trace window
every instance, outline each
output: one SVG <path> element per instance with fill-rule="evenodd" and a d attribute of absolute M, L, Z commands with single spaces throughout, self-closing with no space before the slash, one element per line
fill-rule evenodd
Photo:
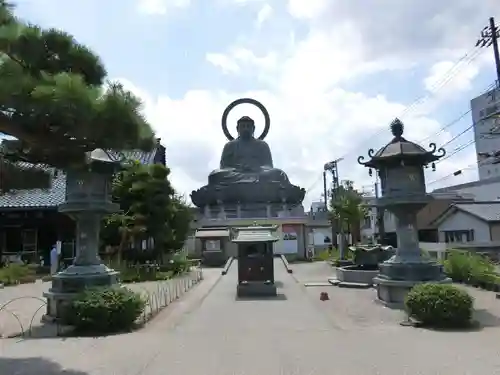
<path fill-rule="evenodd" d="M 363 228 L 370 228 L 371 226 L 371 217 L 369 216 L 365 216 L 363 222 Z"/>
<path fill-rule="evenodd" d="M 443 230 L 445 243 L 458 243 L 473 242 L 474 240 L 474 230 L 456 230 L 454 231 L 444 231 Z"/>

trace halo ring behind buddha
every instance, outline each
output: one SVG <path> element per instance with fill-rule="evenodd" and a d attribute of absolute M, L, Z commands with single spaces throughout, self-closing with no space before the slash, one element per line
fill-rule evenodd
<path fill-rule="evenodd" d="M 270 127 L 270 117 L 268 112 L 264 105 L 258 101 L 254 99 L 250 98 L 240 98 L 230 103 L 223 113 L 221 122 L 222 124 L 222 129 L 224 134 L 229 141 L 231 141 L 235 139 L 228 130 L 227 125 L 227 118 L 231 110 L 237 106 L 241 104 L 251 104 L 255 106 L 260 109 L 264 116 L 265 121 L 265 125 L 264 129 L 262 133 L 257 139 L 263 140 L 267 135 L 269 131 Z"/>

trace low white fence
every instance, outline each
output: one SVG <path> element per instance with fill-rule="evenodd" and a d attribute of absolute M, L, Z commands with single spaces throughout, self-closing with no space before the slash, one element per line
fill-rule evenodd
<path fill-rule="evenodd" d="M 194 268 L 184 275 L 167 280 L 133 284 L 125 284 L 124 286 L 132 290 L 141 294 L 146 301 L 146 306 L 140 320 L 141 323 L 145 323 L 158 314 L 161 310 L 180 297 L 203 279 L 203 272 L 201 268 Z"/>
<path fill-rule="evenodd" d="M 448 249 L 448 248 L 446 243 L 438 243 L 420 242 L 419 245 L 420 249 L 423 250 L 428 253 L 431 257 L 436 259 L 439 260 L 444 260 L 446 257 L 446 253 Z"/>
<path fill-rule="evenodd" d="M 430 256 L 441 260 L 446 258 L 446 254 L 449 250 L 456 249 L 470 250 L 479 253 L 487 253 L 491 256 L 499 255 L 500 249 L 500 241 L 489 241 L 487 242 L 475 242 L 453 243 L 445 243 L 441 242 L 437 243 L 427 242 L 420 242 L 420 248 L 428 252 Z"/>
<path fill-rule="evenodd" d="M 26 284 L 19 286 L 7 287 L 1 291 L 6 297 L 0 294 L 0 339 L 12 337 L 34 337 L 38 338 L 59 336 L 68 334 L 68 327 L 57 324 L 42 323 L 41 319 L 46 310 L 47 300 L 41 297 L 42 293 L 47 290 L 49 283 L 36 283 L 31 285 Z M 142 315 L 138 318 L 138 323 L 145 324 L 162 310 L 179 298 L 203 279 L 203 269 L 193 266 L 190 271 L 180 276 L 164 281 L 155 281 L 125 284 L 123 286 L 142 295 L 147 303 Z M 32 295 L 25 295 L 23 291 L 29 291 Z"/>

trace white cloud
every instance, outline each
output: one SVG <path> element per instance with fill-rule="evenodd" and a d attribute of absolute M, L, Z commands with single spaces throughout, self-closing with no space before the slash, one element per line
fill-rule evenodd
<path fill-rule="evenodd" d="M 240 71 L 240 68 L 237 62 L 232 58 L 224 54 L 218 53 L 206 53 L 206 60 L 210 63 L 217 67 L 221 68 L 224 73 L 236 73 Z"/>
<path fill-rule="evenodd" d="M 290 14 L 296 18 L 311 19 L 317 18 L 320 15 L 327 9 L 328 5 L 328 0 L 288 0 L 288 9 Z"/>
<path fill-rule="evenodd" d="M 424 80 L 424 86 L 429 92 L 434 93 L 446 84 L 446 93 L 455 93 L 463 91 L 469 91 L 472 87 L 472 82 L 479 72 L 479 68 L 476 64 L 472 64 L 468 61 L 458 63 L 451 61 L 439 61 L 430 68 L 429 75 Z"/>
<path fill-rule="evenodd" d="M 483 68 L 493 65 L 493 60 L 487 49 L 474 49 L 469 52 L 456 61 L 444 60 L 435 62 L 430 68 L 428 75 L 424 78 L 423 82 L 425 89 L 431 93 L 435 94 L 439 91 L 439 97 L 448 97 L 452 95 L 459 95 L 472 89 L 474 80 Z"/>
<path fill-rule="evenodd" d="M 270 18 L 273 14 L 273 9 L 270 5 L 266 3 L 262 7 L 259 11 L 257 17 L 256 24 L 257 22 L 257 27 L 259 27 Z"/>
<path fill-rule="evenodd" d="M 170 9 L 177 8 L 185 8 L 189 6 L 192 0 L 137 0 L 137 5 L 139 12 L 146 14 L 155 15 L 165 15 Z"/>
<path fill-rule="evenodd" d="M 220 117 L 225 107 L 233 100 L 240 97 L 253 97 L 265 104 L 271 115 L 271 130 L 267 140 L 272 148 L 275 166 L 286 171 L 294 184 L 310 189 L 306 204 L 320 196 L 322 187 L 319 179 L 324 163 L 347 153 L 348 157 L 339 166 L 341 178 L 355 180 L 360 186 L 375 182 L 368 177 L 367 169 L 355 164 L 357 155 L 366 155 L 368 148 L 381 146 L 390 140 L 388 125 L 395 115 L 403 111 L 403 105 L 389 101 L 382 96 L 371 97 L 361 93 L 349 92 L 339 88 L 328 90 L 321 88 L 299 95 L 293 92 L 275 91 L 236 92 L 216 91 L 188 91 L 183 98 L 174 100 L 165 95 L 154 99 L 125 81 L 125 85 L 144 99 L 146 115 L 154 126 L 167 148 L 168 162 L 172 169 L 172 179 L 176 188 L 187 194 L 205 184 L 208 173 L 218 165 L 221 150 L 225 140 L 220 127 Z M 430 118 L 408 116 L 404 119 L 407 126 L 406 136 L 410 139 L 419 140 L 438 130 L 441 124 Z M 256 120 L 257 132 L 262 129 L 262 116 L 255 108 L 247 106 L 236 107 L 228 120 L 234 125 L 237 118 L 247 113 Z M 428 178 L 433 179 L 447 174 L 455 164 L 448 165 L 443 163 L 435 174 Z M 441 143 L 450 137 L 446 133 L 433 140 Z M 235 126 L 230 127 L 234 134 Z"/>
<path fill-rule="evenodd" d="M 259 100 L 268 108 L 272 119 L 271 130 L 267 139 L 273 152 L 275 166 L 287 172 L 292 182 L 310 190 L 305 203 L 319 198 L 322 189 L 320 177 L 324 163 L 347 154 L 346 159 L 338 165 L 341 178 L 355 180 L 359 186 L 371 184 L 375 181 L 369 178 L 367 170 L 355 163 L 357 155 L 365 155 L 369 147 L 377 148 L 390 140 L 388 124 L 405 109 L 404 104 L 389 100 L 383 95 L 369 96 L 361 90 L 351 92 L 342 87 L 355 78 L 359 81 L 365 75 L 376 73 L 383 74 L 395 69 L 408 69 L 414 66 L 426 67 L 435 62 L 425 83 L 429 87 L 439 79 L 463 46 L 458 43 L 450 50 L 442 50 L 444 36 L 434 44 L 435 39 L 416 40 L 411 24 L 422 22 L 421 32 L 425 36 L 432 35 L 433 22 L 426 23 L 416 16 L 400 27 L 401 34 L 394 32 L 394 24 L 409 11 L 398 2 L 389 1 L 392 5 L 367 8 L 366 2 L 355 0 L 341 7 L 338 2 L 300 1 L 289 0 L 288 9 L 291 14 L 304 20 L 309 26 L 309 33 L 300 40 L 290 43 L 286 34 L 280 49 L 265 46 L 270 37 L 254 39 L 250 44 L 259 46 L 258 52 L 247 45 L 239 44 L 222 53 L 208 53 L 205 60 L 228 74 L 237 74 L 249 78 L 257 78 L 253 91 L 228 91 L 221 88 L 187 91 L 183 98 L 171 99 L 167 93 L 154 98 L 144 93 L 138 92 L 145 101 L 145 112 L 165 144 L 174 184 L 181 191 L 187 193 L 206 184 L 208 172 L 217 167 L 225 139 L 220 128 L 220 117 L 224 109 L 232 100 L 242 97 L 253 97 Z M 419 141 L 437 132 L 442 125 L 426 112 L 407 111 L 402 118 L 406 126 L 405 136 L 410 140 Z M 436 172 L 428 174 L 428 181 L 437 180 L 470 163 L 475 151 L 471 148 L 439 164 Z M 246 113 L 256 120 L 258 131 L 262 128 L 262 116 L 254 107 L 244 106 L 235 109 L 229 119 L 233 125 L 238 117 Z M 456 88 L 467 90 L 478 71 L 471 69 L 465 70 L 452 81 Z M 448 183 L 461 183 L 472 175 L 465 172 L 460 176 L 433 184 L 430 188 L 437 188 Z M 447 13 L 447 18 L 440 15 L 442 24 L 454 25 L 459 16 Z M 449 133 L 443 132 L 431 138 L 433 142 L 440 144 L 451 138 Z M 434 11 L 433 2 L 426 3 L 427 7 L 420 17 L 425 18 Z M 369 29 L 360 30 L 359 23 L 369 16 Z M 330 22 L 320 22 L 330 15 Z M 358 13 L 365 8 L 366 17 Z M 133 85 L 125 83 L 137 92 Z M 418 52 L 413 51 L 411 42 Z M 253 39 L 247 35 L 245 40 Z M 464 4 L 469 0 L 460 0 Z"/>
<path fill-rule="evenodd" d="M 254 68 L 261 69 L 265 71 L 276 68 L 277 64 L 277 53 L 271 52 L 263 56 L 258 56 L 249 49 L 240 47 L 232 48 L 226 53 L 206 53 L 206 60 L 213 65 L 222 69 L 223 73 L 231 73 L 236 74 L 241 72 L 243 68 Z"/>

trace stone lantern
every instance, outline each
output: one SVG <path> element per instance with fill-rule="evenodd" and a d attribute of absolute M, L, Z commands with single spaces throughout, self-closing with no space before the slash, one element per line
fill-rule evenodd
<path fill-rule="evenodd" d="M 51 289 L 43 294 L 47 299 L 47 312 L 43 320 L 51 321 L 63 318 L 69 304 L 77 294 L 90 287 L 114 285 L 118 283 L 118 273 L 103 264 L 98 254 L 101 219 L 108 214 L 119 211 L 119 205 L 112 202 L 112 177 L 121 167 L 125 159 L 121 153 L 111 152 L 98 149 L 87 153 L 87 161 L 85 166 L 79 169 L 67 170 L 65 202 L 59 206 L 59 212 L 66 214 L 76 221 L 76 256 L 72 265 L 53 276 Z"/>
<path fill-rule="evenodd" d="M 404 124 L 397 118 L 391 123 L 391 130 L 394 137 L 388 144 L 375 153 L 373 149 L 368 150 L 369 160 L 365 162 L 363 156 L 358 157 L 358 163 L 368 168 L 371 176 L 373 168 L 377 171 L 381 185 L 381 197 L 377 199 L 376 206 L 390 211 L 396 218 L 397 249 L 394 256 L 379 265 L 379 275 L 373 279 L 377 287 L 377 295 L 379 300 L 389 305 L 401 306 L 409 290 L 416 284 L 425 282 L 442 283 L 452 282 L 443 273 L 442 266 L 422 255 L 419 245 L 418 232 L 416 221 L 417 213 L 434 198 L 426 193 L 424 171 L 429 165 L 435 170 L 435 162 L 445 155 L 445 150 L 441 148 L 437 150 L 435 144 L 431 142 L 429 151 L 412 142 L 407 141 L 403 136 Z"/>

